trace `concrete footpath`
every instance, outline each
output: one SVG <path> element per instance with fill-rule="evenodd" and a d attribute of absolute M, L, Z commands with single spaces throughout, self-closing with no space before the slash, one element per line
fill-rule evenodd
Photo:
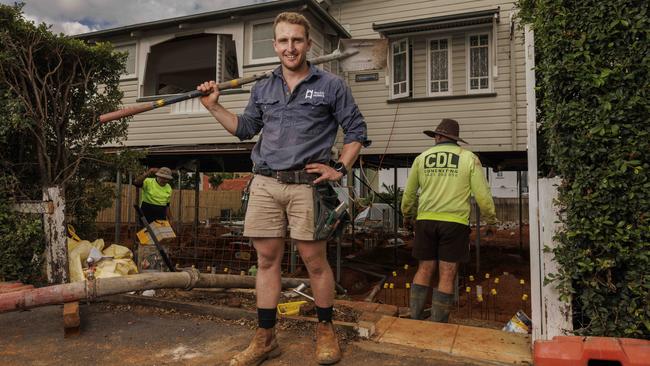
<path fill-rule="evenodd" d="M 453 357 L 472 359 L 485 362 L 490 361 L 503 364 L 532 364 L 532 357 L 530 336 L 504 332 L 499 330 L 489 329 L 452 324 L 445 324 L 426 321 L 418 321 L 407 319 L 384 316 L 375 324 L 375 333 L 372 339 L 380 343 L 406 346 L 440 352 Z"/>
<path fill-rule="evenodd" d="M 81 335 L 64 338 L 62 306 L 49 306 L 26 311 L 0 314 L 0 366 L 45 365 L 225 365 L 233 354 L 245 348 L 253 332 L 254 322 L 247 320 L 225 321 L 209 317 L 145 307 L 97 303 L 81 306 Z M 424 348 L 424 344 L 415 343 L 408 345 L 397 341 L 403 319 L 385 317 L 377 325 L 378 341 L 366 340 L 345 342 L 343 359 L 340 365 L 400 365 L 409 366 L 432 365 L 489 365 L 495 362 L 463 359 L 453 355 L 453 350 L 461 349 L 453 345 L 450 352 L 445 348 L 443 352 Z M 264 363 L 264 365 L 316 365 L 313 359 L 314 345 L 311 331 L 302 325 L 294 327 L 289 326 L 279 332 L 279 339 L 283 352 L 279 358 Z M 410 327 L 411 338 L 420 336 L 431 330 Z M 433 323 L 408 321 L 428 325 Z"/>

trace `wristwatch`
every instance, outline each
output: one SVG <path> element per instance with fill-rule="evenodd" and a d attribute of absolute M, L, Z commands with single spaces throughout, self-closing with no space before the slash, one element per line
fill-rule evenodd
<path fill-rule="evenodd" d="M 336 171 L 341 173 L 344 175 L 346 175 L 348 171 L 344 164 L 340 162 L 336 162 L 333 167 Z"/>

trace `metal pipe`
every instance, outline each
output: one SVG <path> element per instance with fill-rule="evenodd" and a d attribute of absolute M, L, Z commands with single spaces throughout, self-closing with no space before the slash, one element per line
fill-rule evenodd
<path fill-rule="evenodd" d="M 194 211 L 193 234 L 194 256 L 194 261 L 198 260 L 197 259 L 198 253 L 197 254 L 198 246 L 198 236 L 199 214 L 199 201 L 200 179 L 199 166 L 197 162 L 194 174 L 195 174 L 195 188 Z"/>
<path fill-rule="evenodd" d="M 341 233 L 342 234 L 338 236 L 336 247 L 336 266 L 335 281 L 336 283 L 340 283 L 341 277 L 341 254 L 342 238 L 343 234 Z"/>
<path fill-rule="evenodd" d="M 255 288 L 255 276 L 247 276 L 216 274 L 202 274 L 193 268 L 178 272 L 166 272 L 150 273 L 108 278 L 97 278 L 97 279 L 44 287 L 28 291 L 11 292 L 0 296 L 0 313 L 68 302 L 83 300 L 93 300 L 99 297 L 135 291 L 151 289 L 174 288 L 190 289 L 195 288 Z M 310 284 L 309 279 L 289 278 L 282 278 L 282 288 L 291 288 L 298 287 L 301 283 Z"/>
<path fill-rule="evenodd" d="M 519 169 L 517 172 L 518 202 L 518 206 L 519 224 L 519 248 L 520 256 L 524 257 L 523 256 L 523 221 L 522 212 L 523 208 L 522 195 L 522 173 Z"/>
<path fill-rule="evenodd" d="M 397 231 L 398 225 L 398 216 L 399 212 L 398 199 L 398 175 L 397 164 L 394 167 L 394 211 L 393 220 L 394 242 L 394 264 L 397 265 L 398 263 L 398 229 Z"/>
<path fill-rule="evenodd" d="M 122 180 L 121 173 L 118 169 L 116 176 L 116 196 L 115 207 L 114 238 L 114 242 L 118 244 L 120 240 L 121 224 L 121 217 L 122 199 L 121 201 L 122 193 Z"/>
<path fill-rule="evenodd" d="M 126 197 L 127 203 L 127 235 L 130 240 L 131 237 L 132 231 L 131 224 L 131 213 L 132 213 L 130 209 L 133 205 L 132 200 L 132 195 L 131 197 L 132 191 L 132 172 L 129 171 L 128 176 L 128 180 L 127 199 Z"/>
<path fill-rule="evenodd" d="M 370 275 L 374 276 L 380 279 L 378 283 L 364 300 L 364 301 L 368 302 L 372 302 L 377 293 L 379 292 L 387 278 L 387 276 L 376 272 L 370 271 L 355 267 L 352 267 L 348 265 L 343 265 L 353 270 Z"/>

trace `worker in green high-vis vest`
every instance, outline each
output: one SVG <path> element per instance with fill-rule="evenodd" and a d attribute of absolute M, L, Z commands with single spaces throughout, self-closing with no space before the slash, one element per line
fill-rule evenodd
<path fill-rule="evenodd" d="M 173 179 L 171 170 L 165 166 L 161 168 L 151 168 L 134 180 L 133 184 L 138 187 L 142 187 L 141 194 L 140 206 L 147 221 L 151 223 L 157 220 L 168 220 L 171 222 L 172 217 L 170 208 L 170 204 L 172 192 L 172 188 L 169 182 Z"/>
<path fill-rule="evenodd" d="M 408 177 L 402 200 L 401 208 L 406 224 L 415 220 L 415 239 L 413 245 L 413 257 L 418 260 L 418 268 L 411 287 L 410 304 L 411 319 L 421 319 L 423 310 L 435 271 L 438 270 L 438 284 L 432 291 L 431 321 L 447 322 L 453 302 L 453 286 L 459 263 L 469 261 L 469 238 L 470 194 L 474 195 L 484 219 L 488 225 L 488 232 L 493 230 L 492 225 L 496 223 L 495 205 L 479 159 L 474 153 L 459 146 L 458 141 L 467 143 L 459 137 L 459 126 L 457 121 L 450 119 L 443 119 L 435 131 L 423 131 L 426 135 L 435 139 L 435 145 L 416 157 Z M 419 189 L 421 193 L 416 197 Z"/>

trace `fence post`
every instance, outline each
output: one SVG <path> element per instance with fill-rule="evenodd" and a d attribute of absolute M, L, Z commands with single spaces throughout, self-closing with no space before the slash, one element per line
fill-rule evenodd
<path fill-rule="evenodd" d="M 69 282 L 68 260 L 66 230 L 65 221 L 65 199 L 59 187 L 54 186 L 52 187 L 47 187 L 43 189 L 43 201 L 49 201 L 53 210 L 44 212 L 43 217 L 44 231 L 46 243 L 46 271 L 49 284 L 61 284 Z"/>

